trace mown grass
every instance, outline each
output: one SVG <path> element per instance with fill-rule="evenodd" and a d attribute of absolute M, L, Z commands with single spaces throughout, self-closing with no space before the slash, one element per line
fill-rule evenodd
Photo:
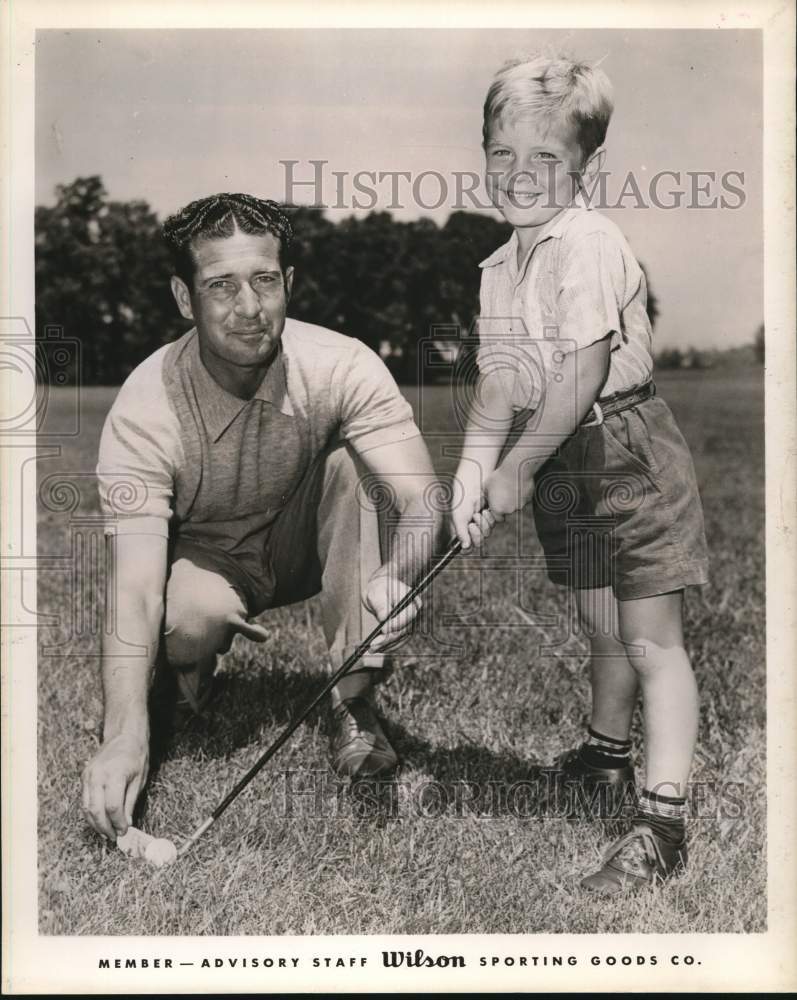
<path fill-rule="evenodd" d="M 348 788 L 336 782 L 327 765 L 326 722 L 322 713 L 307 724 L 182 862 L 161 872 L 130 862 L 89 830 L 79 809 L 79 774 L 98 745 L 101 721 L 97 629 L 102 577 L 82 569 L 75 584 L 68 564 L 78 537 L 96 538 L 96 499 L 91 479 L 101 425 L 115 390 L 84 390 L 79 437 L 61 440 L 62 455 L 40 461 L 40 481 L 50 509 L 40 504 L 39 552 L 67 562 L 39 574 L 39 612 L 60 617 L 60 624 L 41 630 L 39 666 L 39 797 L 40 931 L 49 934 L 319 934 L 613 932 L 752 932 L 766 930 L 763 387 L 759 372 L 737 374 L 679 373 L 658 380 L 693 450 L 703 497 L 712 563 L 712 585 L 688 595 L 685 625 L 702 698 L 699 750 L 692 781 L 704 799 L 692 824 L 689 873 L 665 887 L 609 903 L 583 897 L 577 879 L 595 864 L 610 832 L 602 823 L 535 815 L 534 783 L 541 767 L 581 738 L 589 704 L 584 642 L 567 628 L 565 595 L 535 570 L 518 574 L 512 563 L 514 527 L 493 536 L 483 557 L 462 557 L 438 578 L 421 633 L 404 648 L 380 695 L 384 713 L 405 765 L 393 789 Z M 223 681 L 215 718 L 173 741 L 152 777 L 140 826 L 178 841 L 198 825 L 324 679 L 325 653 L 316 604 L 312 601 L 266 614 L 270 640 L 257 648 L 239 637 L 223 662 Z M 438 470 L 452 469 L 458 442 L 445 389 L 425 393 L 422 420 Z M 52 396 L 46 429 L 56 433 L 71 402 L 63 391 Z M 81 498 L 76 510 L 54 494 L 59 479 L 76 484 Z M 533 557 L 538 551 L 524 515 L 522 552 Z M 517 604 L 547 624 L 530 628 L 514 608 Z"/>

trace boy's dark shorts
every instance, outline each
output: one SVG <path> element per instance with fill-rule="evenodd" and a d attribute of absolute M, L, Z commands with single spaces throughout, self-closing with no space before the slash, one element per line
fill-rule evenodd
<path fill-rule="evenodd" d="M 545 552 L 549 580 L 576 589 L 612 587 L 618 600 L 633 600 L 708 582 L 708 560 L 702 509 L 691 454 L 666 403 L 657 396 L 608 417 L 599 425 L 581 427 L 539 471 L 535 485 L 534 514 L 537 532 Z"/>

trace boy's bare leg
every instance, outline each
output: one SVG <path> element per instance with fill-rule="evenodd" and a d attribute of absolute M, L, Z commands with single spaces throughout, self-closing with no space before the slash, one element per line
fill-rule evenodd
<path fill-rule="evenodd" d="M 638 677 L 628 658 L 625 647 L 620 639 L 618 606 L 612 588 L 605 588 L 575 591 L 579 618 L 582 631 L 590 643 L 591 653 L 590 669 L 592 693 L 591 729 L 620 741 L 628 740 L 638 691 Z"/>
<path fill-rule="evenodd" d="M 610 848 L 600 869 L 583 879 L 581 885 L 588 890 L 612 894 L 632 886 L 660 881 L 682 870 L 688 861 L 685 823 L 687 783 L 695 746 L 698 722 L 698 693 L 690 662 L 684 647 L 682 628 L 682 591 L 618 603 L 620 632 L 629 662 L 639 679 L 643 702 L 646 760 L 646 782 L 640 794 L 631 829 Z"/>
<path fill-rule="evenodd" d="M 627 658 L 626 651 L 619 637 L 619 618 L 617 604 L 611 588 L 575 590 L 581 632 L 590 642 L 591 653 L 592 713 L 583 744 L 557 757 L 555 769 L 558 790 L 567 789 L 568 796 L 578 796 L 565 800 L 578 812 L 576 801 L 587 808 L 587 814 L 606 818 L 619 816 L 635 797 L 635 778 L 631 760 L 631 742 L 629 736 L 638 688 L 637 675 Z"/>
<path fill-rule="evenodd" d="M 636 600 L 618 602 L 620 634 L 626 645 L 629 661 L 639 679 L 643 702 L 646 768 L 646 788 L 667 796 L 684 797 L 697 737 L 699 704 L 697 686 L 683 640 L 682 613 L 683 591 Z"/>

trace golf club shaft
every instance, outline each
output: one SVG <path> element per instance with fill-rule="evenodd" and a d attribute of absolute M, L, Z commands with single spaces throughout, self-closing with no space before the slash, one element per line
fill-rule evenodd
<path fill-rule="evenodd" d="M 410 605 L 461 550 L 461 542 L 456 538 L 445 553 L 417 584 L 398 602 L 385 619 L 378 623 L 372 631 L 357 647 L 299 715 L 294 718 L 280 735 L 252 766 L 195 832 L 181 847 L 178 854 L 182 855 L 223 813 L 240 793 L 279 750 L 339 681 L 365 654 L 374 640 L 388 623 Z"/>

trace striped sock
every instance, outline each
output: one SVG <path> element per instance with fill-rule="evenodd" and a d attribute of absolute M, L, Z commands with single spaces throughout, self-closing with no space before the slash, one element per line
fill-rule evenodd
<path fill-rule="evenodd" d="M 672 844 L 680 843 L 685 836 L 686 797 L 667 796 L 645 789 L 640 793 L 635 821 L 644 823 L 652 828 L 663 839 Z"/>
<path fill-rule="evenodd" d="M 588 726 L 588 738 L 582 746 L 580 752 L 582 758 L 586 763 L 595 767 L 606 768 L 621 768 L 630 765 L 631 739 L 619 740 L 613 737 L 605 736 Z"/>

